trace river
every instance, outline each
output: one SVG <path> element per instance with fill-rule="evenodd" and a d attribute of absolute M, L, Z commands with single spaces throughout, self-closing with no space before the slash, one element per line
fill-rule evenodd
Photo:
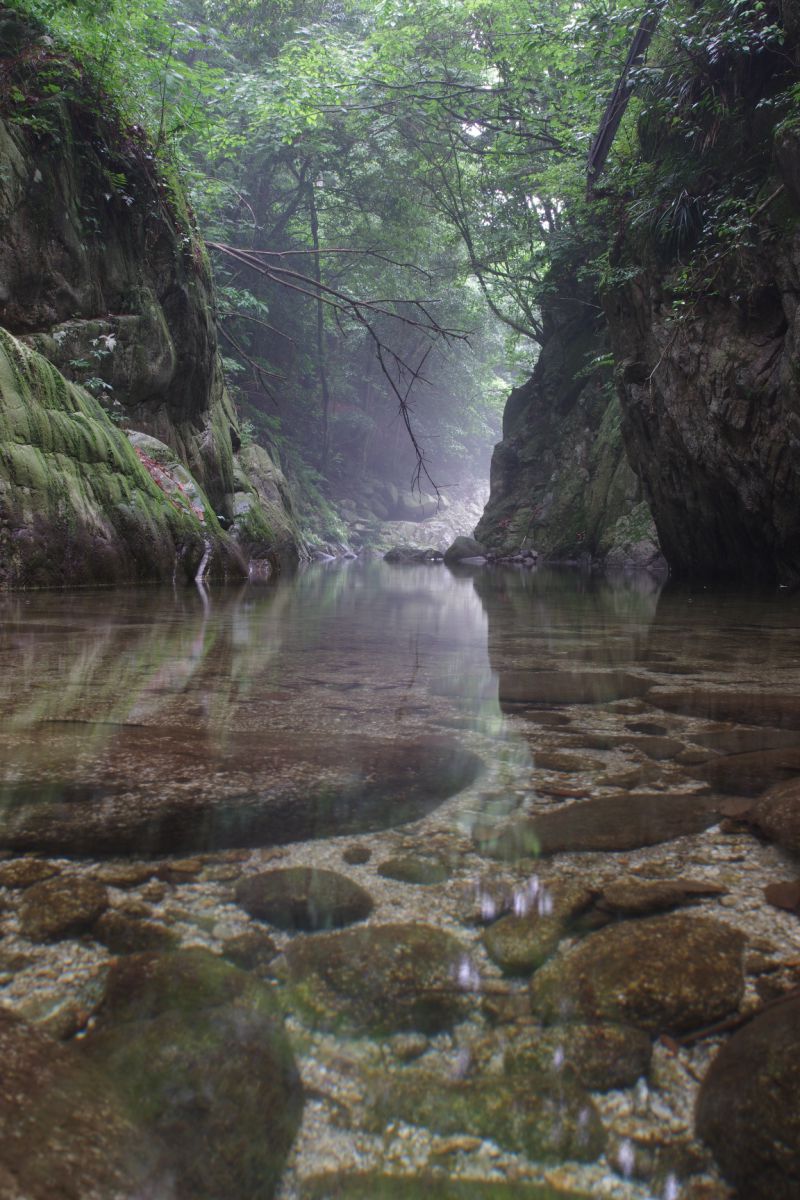
<path fill-rule="evenodd" d="M 734 1026 L 732 1014 L 752 1012 L 798 985 L 798 915 L 767 900 L 764 888 L 798 879 L 796 860 L 754 833 L 748 809 L 764 791 L 800 775 L 800 604 L 794 596 L 684 589 L 643 576 L 610 579 L 564 570 L 461 569 L 354 562 L 317 566 L 264 585 L 202 591 L 143 589 L 5 595 L 0 602 L 0 1004 L 35 1027 L 0 1024 L 0 1049 L 24 1037 L 30 1061 L 56 1065 L 46 1116 L 33 1086 L 12 1102 L 0 1081 L 0 1197 L 7 1168 L 21 1195 L 269 1197 L 618 1197 L 622 1200 L 724 1197 L 718 1162 L 734 1177 L 700 1087 Z M 138 1163 L 135 1182 L 121 1185 L 130 1159 L 99 1169 L 81 1140 L 114 1127 L 88 1104 L 79 1131 L 70 1125 L 85 1071 L 97 1071 Z M 36 1177 L 14 1157 L 15 1120 L 40 1156 Z M 54 1130 L 78 1149 L 72 1160 L 48 1141 Z"/>

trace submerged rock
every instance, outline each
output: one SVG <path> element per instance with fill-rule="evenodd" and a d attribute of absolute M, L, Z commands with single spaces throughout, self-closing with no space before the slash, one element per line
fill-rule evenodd
<path fill-rule="evenodd" d="M 32 885 L 23 896 L 19 909 L 20 931 L 24 936 L 35 942 L 45 942 L 59 939 L 83 932 L 89 929 L 108 905 L 108 893 L 104 886 L 92 880 L 75 877 L 57 877 Z"/>
<path fill-rule="evenodd" d="M 752 796 L 773 785 L 796 777 L 800 772 L 800 746 L 785 747 L 723 756 L 694 768 L 693 774 L 705 780 L 716 790 L 738 795 Z"/>
<path fill-rule="evenodd" d="M 422 1196 L 432 1200 L 589 1200 L 589 1194 L 555 1189 L 543 1184 L 449 1179 L 438 1175 L 395 1176 L 370 1172 L 353 1174 L 341 1173 L 324 1175 L 304 1181 L 304 1193 L 311 1200 L 418 1200 Z"/>
<path fill-rule="evenodd" d="M 691 904 L 706 898 L 720 896 L 727 890 L 718 884 L 701 880 L 675 879 L 656 879 L 650 880 L 631 877 L 618 880 L 604 886 L 598 904 L 599 909 L 613 915 L 640 916 L 668 910 L 684 905 Z"/>
<path fill-rule="evenodd" d="M 106 910 L 92 927 L 92 936 L 102 943 L 114 954 L 127 954 L 170 949 L 175 947 L 180 939 L 175 932 L 159 922 L 140 919 L 115 910 Z"/>
<path fill-rule="evenodd" d="M 464 1134 L 491 1139 L 507 1150 L 528 1155 L 535 1160 L 556 1161 L 567 1159 L 594 1161 L 604 1151 L 605 1135 L 600 1117 L 588 1093 L 573 1078 L 553 1073 L 533 1073 L 446 1082 L 429 1071 L 410 1071 L 383 1077 L 367 1086 L 368 1127 L 381 1131 L 389 1121 L 401 1119 L 443 1135 Z"/>
<path fill-rule="evenodd" d="M 146 1195 L 157 1195 L 165 1200 L 177 1200 L 177 1194 L 164 1162 L 164 1148 L 159 1139 L 135 1125 L 110 1084 L 97 1072 L 92 1070 L 71 1048 L 65 1047 L 0 1007 L 0 1199 L 9 1200 L 107 1200 L 111 1196 L 127 1200 Z"/>
<path fill-rule="evenodd" d="M 20 889 L 26 888 L 60 873 L 60 868 L 55 864 L 33 857 L 22 857 L 0 864 L 0 887 Z"/>
<path fill-rule="evenodd" d="M 439 859 L 427 857 L 402 856 L 386 860 L 378 865 L 378 873 L 383 877 L 406 883 L 425 886 L 443 883 L 449 879 L 450 873 L 446 864 Z"/>
<path fill-rule="evenodd" d="M 546 964 L 531 980 L 531 999 L 534 1013 L 549 1024 L 566 1020 L 625 1023 L 652 1033 L 679 1033 L 699 1028 L 737 1011 L 745 987 L 742 962 L 744 935 L 724 924 L 702 917 L 671 915 L 627 921 L 600 930 Z"/>
<path fill-rule="evenodd" d="M 800 779 L 794 779 L 771 788 L 752 805 L 743 818 L 764 837 L 780 846 L 794 855 L 800 856 Z"/>
<path fill-rule="evenodd" d="M 483 544 L 468 536 L 458 536 L 447 549 L 444 554 L 444 561 L 448 564 L 454 564 L 466 560 L 481 558 L 485 558 L 487 551 Z"/>
<path fill-rule="evenodd" d="M 335 872 L 318 868 L 290 867 L 247 876 L 236 886 L 236 900 L 249 914 L 290 932 L 326 930 L 341 927 L 366 918 L 373 909 L 372 899 L 364 889 L 348 878 Z"/>
<path fill-rule="evenodd" d="M 470 785 L 481 771 L 481 760 L 453 740 L 436 736 L 411 741 L 343 738 L 335 741 L 276 734 L 267 739 L 243 733 L 226 737 L 222 745 L 192 745 L 191 755 L 186 751 L 194 736 L 181 727 L 117 726 L 107 759 L 98 767 L 98 779 L 80 788 L 67 781 L 43 786 L 0 784 L 0 847 L 48 850 L 69 855 L 99 856 L 175 854 L 237 847 L 268 846 L 323 837 L 363 833 L 399 826 L 422 818 L 453 794 Z M 53 744 L 59 736 L 72 754 L 77 750 L 70 738 L 91 736 L 92 727 L 54 729 L 51 724 L 46 731 Z M 173 782 L 176 757 L 186 772 L 184 781 Z"/>
<path fill-rule="evenodd" d="M 762 1013 L 730 1038 L 713 1062 L 701 1088 L 696 1109 L 696 1132 L 711 1148 L 726 1179 L 733 1184 L 741 1200 L 796 1200 L 800 1190 L 800 997 L 795 996 Z"/>
<path fill-rule="evenodd" d="M 571 919 L 588 908 L 597 894 L 590 888 L 575 884 L 555 882 L 537 889 L 535 895 L 523 895 L 519 898 L 528 903 L 529 911 L 522 913 L 512 913 L 498 920 L 482 933 L 482 940 L 489 957 L 508 975 L 527 975 L 537 969 L 556 951 L 559 941 L 566 933 Z"/>
<path fill-rule="evenodd" d="M 769 726 L 778 729 L 800 730 L 800 698 L 795 694 L 750 691 L 740 688 L 726 690 L 704 687 L 685 689 L 653 689 L 648 698 L 651 703 L 668 711 L 712 721 L 724 721 L 761 726 Z"/>
<path fill-rule="evenodd" d="M 710 797 L 691 794 L 672 796 L 661 793 L 645 794 L 625 793 L 568 806 L 532 817 L 517 818 L 495 826 L 477 826 L 473 835 L 476 847 L 480 853 L 499 860 L 512 862 L 523 858 L 569 851 L 623 851 L 668 841 L 682 836 L 699 833 L 717 822 L 720 815 Z"/>
<path fill-rule="evenodd" d="M 504 1057 L 504 1067 L 507 1072 L 517 1073 L 572 1070 L 586 1088 L 601 1091 L 631 1086 L 648 1074 L 652 1053 L 651 1038 L 645 1031 L 626 1025 L 603 1023 L 599 1024 L 565 1024 L 546 1029 L 522 1029 L 510 1032 L 509 1044 Z"/>
<path fill-rule="evenodd" d="M 88 1061 L 104 1073 L 140 1124 L 158 1133 L 168 1147 L 169 1165 L 176 1181 L 175 1194 L 181 1200 L 268 1200 L 272 1197 L 300 1122 L 303 1100 L 297 1068 L 270 991 L 248 975 L 201 950 L 160 955 L 148 954 L 125 957 L 112 966 L 105 1002 L 98 1015 L 96 1027 L 80 1045 Z"/>
<path fill-rule="evenodd" d="M 295 940 L 287 949 L 289 1001 L 296 1014 L 316 1028 L 360 1034 L 388 1034 L 405 1031 L 432 1033 L 449 1028 L 465 1014 L 464 985 L 471 986 L 474 971 L 463 945 L 456 938 L 431 926 L 420 924 L 395 924 L 360 928 Z"/>
<path fill-rule="evenodd" d="M 501 672 L 499 680 L 499 704 L 528 705 L 607 704 L 618 700 L 642 695 L 650 689 L 653 682 L 643 677 L 620 671 L 556 671 L 513 670 Z"/>

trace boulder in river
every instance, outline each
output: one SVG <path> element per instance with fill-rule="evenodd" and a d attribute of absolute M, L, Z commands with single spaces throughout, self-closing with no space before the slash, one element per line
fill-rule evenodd
<path fill-rule="evenodd" d="M 425 886 L 443 883 L 449 879 L 450 873 L 446 863 L 436 857 L 407 855 L 394 857 L 379 864 L 378 872 L 382 877 L 410 884 Z"/>
<path fill-rule="evenodd" d="M 108 905 L 108 891 L 103 885 L 86 878 L 58 876 L 35 884 L 26 890 L 21 901 L 19 913 L 21 934 L 35 942 L 46 942 L 60 939 L 84 932 L 90 928 Z"/>
<path fill-rule="evenodd" d="M 504 861 L 516 861 L 524 858 L 570 851 L 624 851 L 669 841 L 682 836 L 699 833 L 717 822 L 719 815 L 715 801 L 707 796 L 694 794 L 669 795 L 664 793 L 641 794 L 628 792 L 570 805 L 531 817 L 513 818 L 501 824 L 476 826 L 473 837 L 479 853 Z"/>
<path fill-rule="evenodd" d="M 201 950 L 164 954 L 130 955 L 112 965 L 105 1001 L 98 1014 L 96 1026 L 80 1045 L 84 1055 L 111 1083 L 139 1124 L 156 1132 L 168 1147 L 169 1164 L 176 1181 L 176 1197 L 197 1200 L 269 1200 L 273 1195 L 299 1124 L 303 1105 L 302 1090 L 294 1059 L 270 990 L 249 975 Z"/>
<path fill-rule="evenodd" d="M 645 1032 L 632 1026 L 608 1023 L 588 1024 L 568 1024 L 545 1029 L 525 1027 L 509 1031 L 508 1045 L 504 1058 L 505 1071 L 513 1073 L 523 1073 L 562 1070 L 574 1072 L 584 1086 L 592 1090 L 602 1091 L 631 1086 L 648 1074 L 652 1053 L 651 1037 Z"/>
<path fill-rule="evenodd" d="M 209 743 L 198 742 L 194 728 L 135 725 L 105 726 L 48 723 L 45 731 L 54 756 L 60 752 L 67 762 L 96 744 L 104 748 L 94 751 L 95 779 L 79 785 L 66 780 L 45 785 L 7 783 L 0 785 L 0 848 L 29 849 L 90 857 L 192 853 L 236 847 L 271 846 L 310 839 L 363 833 L 396 827 L 422 818 L 453 794 L 470 785 L 480 773 L 482 762 L 454 739 L 434 736 L 412 740 L 356 738 L 323 739 L 276 732 L 268 737 L 243 731 Z M 36 740 L 43 732 L 35 728 L 27 735 Z M 175 782 L 176 763 L 180 765 L 181 781 Z"/>
<path fill-rule="evenodd" d="M 701 1088 L 696 1109 L 696 1132 L 711 1148 L 722 1171 L 742 1200 L 796 1200 L 800 1193 L 800 997 L 795 996 L 769 1008 L 731 1036 L 712 1063 Z"/>
<path fill-rule="evenodd" d="M 545 1184 L 522 1182 L 461 1180 L 438 1175 L 413 1174 L 404 1176 L 369 1172 L 356 1173 L 331 1173 L 304 1181 L 304 1193 L 311 1200 L 418 1200 L 422 1195 L 428 1200 L 591 1200 L 587 1192 L 565 1191 L 560 1185 L 557 1190 Z"/>
<path fill-rule="evenodd" d="M 373 902 L 366 890 L 344 875 L 325 869 L 301 867 L 289 867 L 247 876 L 236 886 L 236 900 L 249 914 L 290 932 L 327 930 L 341 927 L 366 918 L 372 912 Z"/>
<path fill-rule="evenodd" d="M 165 1160 L 165 1149 L 158 1136 L 137 1126 L 115 1092 L 113 1085 L 90 1067 L 72 1048 L 60 1044 L 5 1009 L 0 1007 L 0 1199 L 7 1200 L 106 1200 L 113 1196 L 127 1200 L 146 1195 L 178 1200 Z"/>
<path fill-rule="evenodd" d="M 391 924 L 357 928 L 295 940 L 286 950 L 290 1004 L 296 1014 L 316 1028 L 360 1034 L 389 1034 L 405 1031 L 433 1033 L 448 1029 L 465 1014 L 464 988 L 471 987 L 475 971 L 461 942 L 447 933 L 426 924 Z"/>
<path fill-rule="evenodd" d="M 485 558 L 487 551 L 485 546 L 471 537 L 462 535 L 457 537 L 444 553 L 444 563 L 451 565 L 467 560 L 479 558 Z"/>
<path fill-rule="evenodd" d="M 654 1034 L 687 1032 L 708 1025 L 738 1010 L 745 986 L 742 959 L 745 936 L 729 926 L 708 918 L 675 914 L 621 922 L 598 931 L 549 961 L 530 982 L 533 1012 L 547 1024 L 568 1020 L 626 1023 Z"/>
<path fill-rule="evenodd" d="M 757 800 L 743 817 L 760 835 L 777 844 L 794 855 L 800 856 L 800 779 L 796 778 L 772 787 Z"/>

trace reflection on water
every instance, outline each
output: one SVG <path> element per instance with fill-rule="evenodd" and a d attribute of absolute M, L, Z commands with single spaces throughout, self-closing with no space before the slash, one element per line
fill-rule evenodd
<path fill-rule="evenodd" d="M 200 593 L 144 590 L 5 596 L 0 631 L 0 870 L 0 1050 L 48 1067 L 50 1107 L 17 1079 L 14 1105 L 0 1082 L 0 1197 L 8 1169 L 27 1195 L 273 1196 L 523 1196 L 682 1197 L 689 1180 L 718 1180 L 718 1162 L 748 1200 L 768 1193 L 717 1145 L 711 1116 L 695 1136 L 694 1103 L 718 1044 L 694 1036 L 706 1026 L 791 985 L 797 916 L 768 906 L 762 887 L 796 877 L 774 819 L 749 813 L 758 796 L 800 775 L 800 609 L 793 598 L 662 589 L 648 576 L 605 580 L 570 572 L 524 572 L 355 564 L 313 570 L 268 586 Z M 58 1136 L 81 1140 L 68 1120 L 69 1095 L 87 1096 L 89 1068 L 105 1080 L 85 1118 L 85 1137 L 108 1126 L 105 1165 L 58 1156 Z M 779 1124 L 759 1133 L 761 1162 L 778 1146 L 798 1148 Z M 759 941 L 763 972 L 744 979 L 746 941 Z M 710 1081 L 700 1091 L 702 1113 L 722 1111 Z M 26 1137 L 40 1167 L 21 1166 Z"/>

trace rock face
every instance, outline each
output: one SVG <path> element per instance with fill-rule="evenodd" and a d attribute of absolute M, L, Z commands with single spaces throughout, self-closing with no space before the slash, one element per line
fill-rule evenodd
<path fill-rule="evenodd" d="M 530 988 L 534 1012 L 547 1022 L 566 1020 L 609 1021 L 632 1025 L 652 1033 L 677 1033 L 695 1029 L 728 1015 L 738 1007 L 744 988 L 742 965 L 743 936 L 729 927 L 703 917 L 659 916 L 623 923 L 601 930 L 552 960 L 535 975 Z"/>
<path fill-rule="evenodd" d="M 171 578 L 177 560 L 196 566 L 210 539 L 220 573 L 246 575 L 245 564 L 217 525 L 216 513 L 237 527 L 236 494 L 247 494 L 261 509 L 261 554 L 268 554 L 266 500 L 258 479 L 235 478 L 234 454 L 241 447 L 237 419 L 223 380 L 217 348 L 209 267 L 177 178 L 160 173 L 144 135 L 123 128 L 113 112 L 98 113 L 92 97 L 76 95 L 75 74 L 67 62 L 60 68 L 41 29 L 0 5 L 0 59 L 8 85 L 5 96 L 20 88 L 34 105 L 45 95 L 47 115 L 36 129 L 17 120 L 21 106 L 0 106 L 0 325 L 48 359 L 61 374 L 49 374 L 5 338 L 0 359 L 0 437 L 5 447 L 0 469 L 0 587 Z M 182 520 L 128 449 L 116 422 L 151 436 L 170 448 L 210 501 L 206 522 Z M 54 72 L 63 71 L 65 101 L 53 100 Z M 64 378 L 89 390 L 66 389 Z M 249 554 L 255 548 L 250 536 L 242 539 Z"/>
<path fill-rule="evenodd" d="M 750 70 L 749 31 L 714 60 L 713 73 L 731 87 L 731 116 L 710 130 L 713 118 L 704 96 L 711 95 L 706 65 L 687 48 L 669 61 L 680 80 L 692 115 L 652 117 L 642 131 L 642 161 L 664 164 L 647 179 L 648 224 L 637 220 L 631 207 L 621 220 L 614 265 L 626 280 L 604 298 L 617 367 L 625 446 L 649 500 L 664 553 L 674 573 L 696 577 L 795 579 L 800 575 L 800 547 L 795 530 L 800 495 L 797 426 L 800 385 L 797 374 L 798 310 L 795 298 L 800 277 L 800 139 L 796 119 L 771 99 L 797 80 L 797 5 L 769 2 L 763 19 L 784 27 L 785 39 L 760 55 L 756 70 Z M 717 233 L 714 207 L 724 195 L 727 211 L 747 212 L 746 229 L 725 241 Z M 728 15 L 727 4 L 705 6 L 700 21 L 713 22 Z"/>
<path fill-rule="evenodd" d="M 175 1181 L 175 1200 L 215 1200 L 222 1195 L 233 1200 L 270 1200 L 301 1119 L 302 1092 L 294 1060 L 269 991 L 248 975 L 200 950 L 179 953 L 131 955 L 112 967 L 105 1001 L 92 1034 L 80 1044 L 88 1061 L 108 1079 L 142 1128 L 156 1131 L 168 1148 L 168 1162 Z"/>
<path fill-rule="evenodd" d="M 491 469 L 491 496 L 474 536 L 492 550 L 507 553 L 519 548 L 533 547 L 546 559 L 602 558 L 610 565 L 662 565 L 654 529 L 639 483 L 628 465 L 622 443 L 620 409 L 611 389 L 609 368 L 597 362 L 608 354 L 607 340 L 595 301 L 571 276 L 558 280 L 560 294 L 543 312 L 544 342 L 530 381 L 511 393 L 503 417 L 503 440 L 495 447 Z"/>
<path fill-rule="evenodd" d="M 800 1108 L 797 1101 L 800 1090 L 800 1000 L 795 996 L 759 1016 L 731 1037 L 713 1062 L 700 1091 L 696 1115 L 696 1132 L 711 1148 L 726 1178 L 735 1186 L 737 1196 L 751 1200 L 793 1200 L 800 1192 Z"/>

